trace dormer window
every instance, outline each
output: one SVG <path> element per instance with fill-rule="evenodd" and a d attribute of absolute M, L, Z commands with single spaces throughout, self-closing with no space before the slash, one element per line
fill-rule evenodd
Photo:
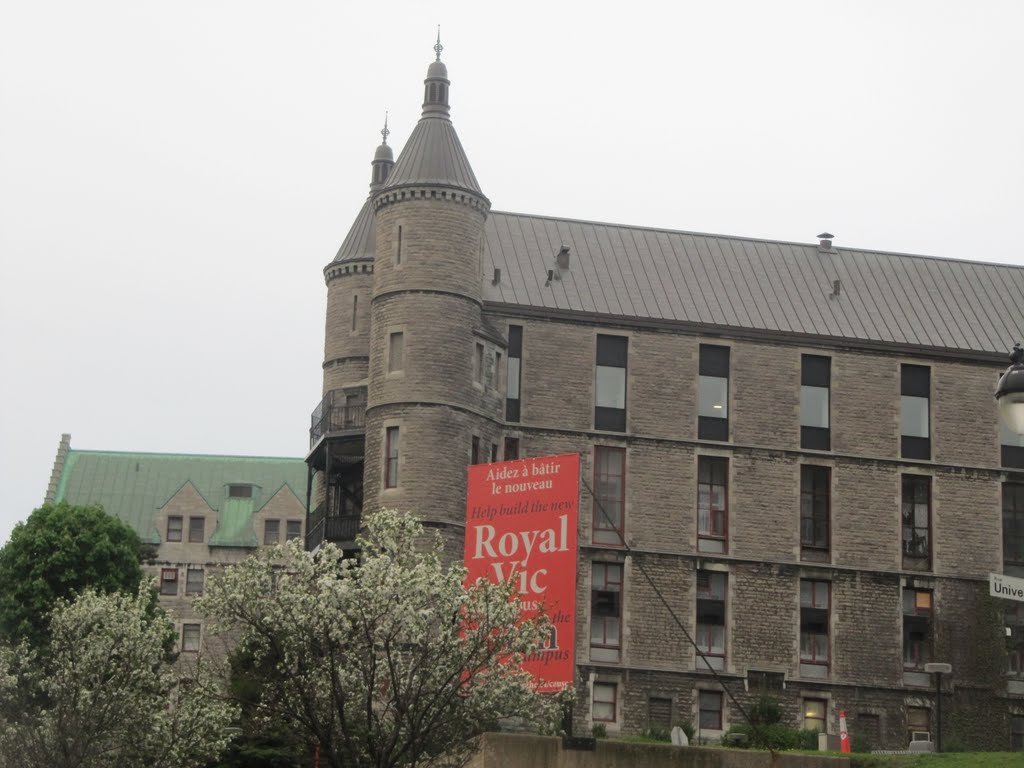
<path fill-rule="evenodd" d="M 253 498 L 253 486 L 248 484 L 233 484 L 228 486 L 228 498 Z"/>

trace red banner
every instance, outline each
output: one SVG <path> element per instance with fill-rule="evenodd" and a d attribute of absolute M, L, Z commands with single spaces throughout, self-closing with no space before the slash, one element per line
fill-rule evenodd
<path fill-rule="evenodd" d="M 467 501 L 467 524 L 465 540 L 465 561 L 470 582 L 482 576 L 492 581 L 512 580 L 519 589 L 524 617 L 543 611 L 551 621 L 552 633 L 543 650 L 527 660 L 523 667 L 537 679 L 537 689 L 542 692 L 555 692 L 571 686 L 574 676 L 574 659 L 579 471 L 579 454 L 565 454 L 470 466 Z"/>

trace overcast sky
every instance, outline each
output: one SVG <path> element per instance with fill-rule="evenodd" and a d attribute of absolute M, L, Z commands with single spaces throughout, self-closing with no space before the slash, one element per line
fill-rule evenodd
<path fill-rule="evenodd" d="M 1002 2 L 613 2 L 332 2 L 35 0 L 3 3 L 0 18 L 0 541 L 42 501 L 62 431 L 81 449 L 303 456 L 308 446 L 309 414 L 320 398 L 325 298 L 322 268 L 333 256 L 368 191 L 370 164 L 386 109 L 390 111 L 391 144 L 400 149 L 419 116 L 423 82 L 439 22 L 449 72 L 453 120 L 484 191 L 500 210 L 807 242 L 827 228 L 845 246 L 1024 264 L 1019 227 L 1024 206 L 1024 2 Z"/>

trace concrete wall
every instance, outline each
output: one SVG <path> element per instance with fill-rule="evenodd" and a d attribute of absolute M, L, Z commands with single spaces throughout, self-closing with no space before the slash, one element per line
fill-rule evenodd
<path fill-rule="evenodd" d="M 596 751 L 564 750 L 559 738 L 514 734 L 484 734 L 481 747 L 466 768 L 834 768 L 848 768 L 850 760 L 846 758 L 778 753 L 775 758 L 768 752 L 701 748 L 696 747 L 678 748 L 668 745 L 627 743 L 619 741 L 598 740 Z"/>

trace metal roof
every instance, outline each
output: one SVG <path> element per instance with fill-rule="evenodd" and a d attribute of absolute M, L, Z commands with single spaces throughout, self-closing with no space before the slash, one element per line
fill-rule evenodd
<path fill-rule="evenodd" d="M 367 198 L 360 210 L 332 263 L 373 260 L 375 253 L 375 224 L 371 198 Z"/>
<path fill-rule="evenodd" d="M 873 342 L 962 351 L 1005 354 L 1014 341 L 1024 337 L 1024 267 L 842 248 L 823 250 L 817 245 L 752 239 L 492 211 L 487 219 L 482 292 L 486 302 L 543 310 L 601 315 L 748 331 L 817 336 L 852 342 Z M 559 271 L 554 258 L 562 246 L 569 247 L 569 269 Z M 501 280 L 493 285 L 493 268 L 501 269 Z M 547 284 L 547 270 L 553 270 L 555 278 Z"/>
<path fill-rule="evenodd" d="M 254 546 L 258 543 L 250 518 L 286 485 L 301 501 L 305 496 L 307 469 L 303 459 L 92 451 L 70 449 L 64 463 L 54 500 L 78 504 L 97 504 L 132 527 L 144 542 L 159 543 L 160 537 L 154 523 L 157 513 L 186 483 L 191 483 L 222 519 L 219 528 L 211 535 L 210 544 L 224 546 Z M 228 484 L 251 484 L 255 486 L 252 499 L 228 499 L 227 491 Z"/>
<path fill-rule="evenodd" d="M 455 187 L 479 195 L 483 194 L 453 125 L 447 117 L 423 116 L 415 126 L 385 184 L 385 190 L 402 186 L 428 184 Z"/>

